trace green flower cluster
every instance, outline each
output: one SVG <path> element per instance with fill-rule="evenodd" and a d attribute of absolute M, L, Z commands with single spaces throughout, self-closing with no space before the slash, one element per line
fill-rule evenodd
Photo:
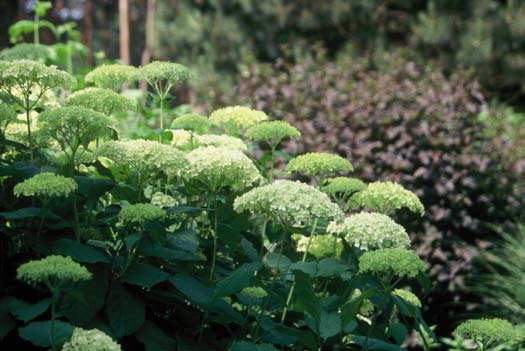
<path fill-rule="evenodd" d="M 181 116 L 174 119 L 172 123 L 171 128 L 176 129 L 181 129 L 195 132 L 200 134 L 204 133 L 211 127 L 211 123 L 209 119 L 205 116 L 200 115 L 195 113 L 186 114 Z"/>
<path fill-rule="evenodd" d="M 188 181 L 196 181 L 214 193 L 225 187 L 230 187 L 237 191 L 242 190 L 248 187 L 259 183 L 262 179 L 261 175 L 251 160 L 244 154 L 240 151 L 227 148 L 209 146 L 211 147 L 200 147 L 190 152 L 185 156 L 190 166 L 185 169 L 184 176 Z"/>
<path fill-rule="evenodd" d="M 120 345 L 112 340 L 108 335 L 97 329 L 86 330 L 78 327 L 74 329 L 74 330 L 70 340 L 63 344 L 62 351 L 121 351 Z"/>
<path fill-rule="evenodd" d="M 345 218 L 343 222 L 339 224 L 335 222 L 330 223 L 327 229 L 328 232 L 337 235 L 342 235 L 349 244 L 354 246 L 363 250 L 371 250 L 383 248 L 407 248 L 410 244 L 410 240 L 406 231 L 403 227 L 395 222 L 389 217 L 383 214 L 375 213 L 362 212 Z"/>
<path fill-rule="evenodd" d="M 275 148 L 283 139 L 288 137 L 296 139 L 300 137 L 301 133 L 295 127 L 284 121 L 270 121 L 258 124 L 251 127 L 247 130 L 246 135 L 249 139 L 256 141 L 263 141 L 267 143 L 270 147 Z"/>
<path fill-rule="evenodd" d="M 400 248 L 387 248 L 374 251 L 365 252 L 359 259 L 359 273 L 369 273 L 379 276 L 393 277 L 392 276 L 413 278 L 426 270 L 426 265 L 417 255 L 414 251 Z"/>
<path fill-rule="evenodd" d="M 292 159 L 287 165 L 285 170 L 289 173 L 295 172 L 310 176 L 318 176 L 325 177 L 330 174 L 337 172 L 353 171 L 353 165 L 347 160 L 338 155 L 326 153 L 307 153 Z"/>
<path fill-rule="evenodd" d="M 128 82 L 133 81 L 137 70 L 135 67 L 127 65 L 115 64 L 110 65 L 104 65 L 96 67 L 93 71 L 89 72 L 85 77 L 85 82 L 88 84 L 92 84 L 100 88 L 105 88 L 114 90 L 118 90 L 124 83 Z"/>
<path fill-rule="evenodd" d="M 137 139 L 128 141 L 110 141 L 103 144 L 95 150 L 95 157 L 103 156 L 109 158 L 117 164 L 121 166 L 127 167 L 142 176 L 150 176 L 161 172 L 170 177 L 179 176 L 187 165 L 184 154 L 180 151 L 175 149 L 169 145 L 162 144 L 155 141 Z"/>
<path fill-rule="evenodd" d="M 165 194 L 161 192 L 157 192 L 152 195 L 151 200 L 151 204 L 161 208 L 164 208 L 176 206 L 179 204 L 179 201 L 173 197 L 169 195 Z"/>
<path fill-rule="evenodd" d="M 141 224 L 145 222 L 161 218 L 165 215 L 165 211 L 161 208 L 152 204 L 144 203 L 139 203 L 137 204 L 127 205 L 121 209 L 119 213 L 119 217 L 123 223 L 134 223 Z"/>
<path fill-rule="evenodd" d="M 315 188 L 306 184 L 297 181 L 281 180 L 277 180 L 272 183 L 256 188 L 236 198 L 234 202 L 234 209 L 238 212 L 248 211 L 253 214 L 259 214 L 269 218 L 276 219 L 284 223 L 291 225 L 301 225 L 312 222 L 315 218 L 331 220 L 341 218 L 343 214 L 339 207 L 330 200 L 328 196 Z"/>
<path fill-rule="evenodd" d="M 247 151 L 247 144 L 241 139 L 228 135 L 206 134 L 192 134 L 185 130 L 172 130 L 173 137 L 172 140 L 172 144 L 176 147 L 182 150 L 192 150 L 199 147 L 204 147 L 211 146 L 221 148 L 227 148 L 240 151 Z"/>
<path fill-rule="evenodd" d="M 366 189 L 359 192 L 352 197 L 352 202 L 360 206 L 370 208 L 377 211 L 384 211 L 390 209 L 396 209 L 406 208 L 415 213 L 424 214 L 424 206 L 416 195 L 402 187 L 401 185 L 393 182 L 375 182 L 368 184 Z"/>
<path fill-rule="evenodd" d="M 36 285 L 41 284 L 52 287 L 61 286 L 91 279 L 92 275 L 85 267 L 73 261 L 71 257 L 65 257 L 57 255 L 51 255 L 39 260 L 30 261 L 19 266 L 17 270 L 17 279 L 21 280 L 31 285 Z"/>
<path fill-rule="evenodd" d="M 15 195 L 20 196 L 34 196 L 47 198 L 63 196 L 67 197 L 78 188 L 77 183 L 72 178 L 68 178 L 48 172 L 40 173 L 16 185 L 13 190 Z"/>
<path fill-rule="evenodd" d="M 266 291 L 263 288 L 259 287 L 249 286 L 251 287 L 246 287 L 241 290 L 240 294 L 248 298 L 254 299 L 258 299 L 259 300 L 264 298 L 268 295 Z"/>
<path fill-rule="evenodd" d="M 29 43 L 20 43 L 13 47 L 4 49 L 0 53 L 0 60 L 11 61 L 16 61 L 24 59 L 39 62 L 43 64 L 47 61 L 46 60 L 52 56 L 51 50 L 48 46 L 44 45 Z"/>
<path fill-rule="evenodd" d="M 366 184 L 362 181 L 360 179 L 347 177 L 336 177 L 327 179 L 324 185 L 320 189 L 327 194 L 333 198 L 338 198 L 345 199 L 355 193 L 362 190 L 366 189 Z"/>
<path fill-rule="evenodd" d="M 494 318 L 490 319 L 474 319 L 463 322 L 456 328 L 455 333 L 462 337 L 482 342 L 485 347 L 490 344 L 494 343 L 515 342 L 519 340 L 519 337 L 514 326 L 506 320 L 498 318 Z"/>
<path fill-rule="evenodd" d="M 65 88 L 73 86 L 76 82 L 75 78 L 67 73 L 58 69 L 54 66 L 47 66 L 38 62 L 24 59 L 15 61 L 0 61 L 0 87 L 9 92 L 9 96 L 13 93 L 13 89 L 23 90 L 31 90 L 34 83 L 40 85 L 41 89 L 56 88 L 60 87 Z M 20 106 L 25 106 L 21 102 Z"/>
<path fill-rule="evenodd" d="M 422 307 L 422 304 L 419 298 L 412 292 L 408 290 L 402 289 L 394 289 L 393 294 L 401 299 L 406 303 L 415 307 L 420 308 Z"/>
<path fill-rule="evenodd" d="M 257 124 L 268 120 L 268 116 L 262 111 L 252 109 L 242 106 L 231 106 L 215 110 L 210 116 L 209 119 L 212 124 L 219 127 L 232 134 L 237 134 L 242 130 L 247 129 Z"/>
<path fill-rule="evenodd" d="M 64 151 L 69 150 L 74 154 L 80 146 L 86 147 L 92 141 L 109 135 L 112 122 L 111 118 L 104 114 L 85 107 L 75 106 L 66 106 L 44 111 L 39 116 L 38 121 L 39 133 L 41 137 L 49 137 L 56 141 Z"/>
<path fill-rule="evenodd" d="M 192 75 L 190 70 L 185 66 L 181 64 L 163 61 L 154 61 L 138 69 L 137 74 L 138 78 L 145 80 L 149 84 L 153 86 L 161 81 L 165 80 L 171 84 L 180 84 L 190 79 Z"/>
<path fill-rule="evenodd" d="M 307 252 L 319 259 L 329 257 L 340 257 L 343 250 L 343 244 L 341 239 L 336 237 L 332 235 L 327 234 L 325 235 L 314 235 L 311 239 L 310 245 Z M 310 237 L 299 235 L 297 243 L 297 251 L 301 252 L 305 252 L 308 246 L 308 242 L 310 241 Z"/>
<path fill-rule="evenodd" d="M 135 104 L 129 99 L 109 89 L 90 87 L 75 92 L 68 96 L 65 102 L 65 106 L 81 106 L 108 115 L 110 115 L 115 112 L 135 110 Z"/>

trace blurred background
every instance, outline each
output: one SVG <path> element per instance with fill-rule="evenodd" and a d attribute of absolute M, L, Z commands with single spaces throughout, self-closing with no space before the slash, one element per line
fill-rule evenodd
<path fill-rule="evenodd" d="M 525 2 L 516 0 L 441 0 L 437 1 L 397 0 L 55 0 L 42 20 L 52 25 L 42 25 L 39 41 L 55 48 L 54 54 L 45 59 L 66 69 L 86 72 L 97 64 L 119 61 L 137 66 L 156 60 L 171 60 L 187 65 L 196 73 L 191 86 L 176 92 L 173 113 L 181 106 L 204 113 L 226 105 L 245 104 L 263 110 L 275 119 L 284 119 L 296 125 L 303 133 L 302 141 L 287 145 L 290 152 L 325 151 L 336 152 L 353 162 L 358 177 L 368 181 L 393 180 L 416 192 L 428 209 L 423 220 L 400 216 L 397 220 L 409 228 L 418 251 L 431 267 L 432 290 L 426 300 L 425 319 L 436 327 L 438 335 L 448 335 L 460 319 L 480 314 L 500 316 L 519 324 L 525 323 L 525 232 L 524 228 L 525 160 L 525 39 Z M 34 20 L 34 0 L 0 0 L 0 58 L 13 57 L 9 48 L 16 43 L 33 41 L 33 34 L 24 28 L 24 20 Z M 74 66 L 64 58 L 63 51 L 72 49 Z"/>

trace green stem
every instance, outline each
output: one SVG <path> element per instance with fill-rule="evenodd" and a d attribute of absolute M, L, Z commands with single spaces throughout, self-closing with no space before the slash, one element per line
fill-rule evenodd
<path fill-rule="evenodd" d="M 272 147 L 271 150 L 271 160 L 270 177 L 270 181 L 273 181 L 274 175 L 274 167 L 275 161 L 274 159 L 275 147 Z"/>
<path fill-rule="evenodd" d="M 287 312 L 290 304 L 296 284 L 296 283 L 295 279 L 287 297 L 286 303 L 281 316 L 281 323 L 283 323 L 286 317 Z M 317 217 L 314 221 L 313 225 L 307 245 L 306 249 L 303 255 L 301 262 L 305 262 L 306 260 L 307 255 L 308 251 L 313 239 L 317 225 Z"/>
<path fill-rule="evenodd" d="M 51 312 L 50 336 L 51 348 L 52 351 L 56 351 L 55 342 L 55 329 L 56 309 L 56 293 L 53 289 L 52 291 Z"/>
<path fill-rule="evenodd" d="M 73 67 L 71 50 L 70 41 L 68 41 L 66 48 L 66 57 L 67 67 L 67 71 L 69 74 L 73 74 Z"/>
<path fill-rule="evenodd" d="M 384 308 L 384 306 L 387 296 L 389 296 L 391 291 L 392 291 L 392 286 L 387 287 L 389 288 L 384 288 L 383 295 L 382 299 L 379 305 L 379 309 L 377 313 L 376 312 L 372 318 L 371 323 L 371 324 L 369 328 L 365 337 L 364 346 L 363 346 L 365 351 L 368 351 L 368 341 L 371 335 L 378 317 L 380 315 Z"/>
<path fill-rule="evenodd" d="M 163 139 L 163 135 L 164 125 L 164 120 L 163 122 L 164 116 L 163 112 L 164 104 L 164 97 L 161 97 L 160 102 L 160 128 L 161 132 L 159 136 L 159 140 L 162 144 Z"/>
<path fill-rule="evenodd" d="M 34 44 L 39 44 L 39 18 L 38 14 L 35 14 L 35 20 L 33 25 L 34 37 Z"/>
<path fill-rule="evenodd" d="M 28 135 L 28 143 L 30 151 L 30 158 L 31 162 L 34 158 L 33 151 L 33 146 L 31 132 L 31 126 L 30 111 L 31 110 L 26 108 L 26 119 Z M 26 101 L 28 105 L 29 104 L 28 99 L 27 97 Z"/>
<path fill-rule="evenodd" d="M 212 264 L 209 279 L 213 279 L 216 264 L 216 260 L 218 245 L 218 220 L 217 207 L 218 207 L 217 203 L 218 203 L 216 194 L 214 194 L 214 221 L 213 242 Z"/>
<path fill-rule="evenodd" d="M 78 242 L 80 241 L 80 226 L 78 210 L 77 205 L 77 198 L 76 194 L 73 194 L 73 208 L 75 224 L 75 237 Z"/>
<path fill-rule="evenodd" d="M 262 259 L 263 255 L 264 247 L 265 249 L 264 243 L 266 235 L 266 229 L 268 221 L 266 218 L 263 223 L 263 226 L 261 232 L 261 245 L 259 253 L 259 258 Z"/>

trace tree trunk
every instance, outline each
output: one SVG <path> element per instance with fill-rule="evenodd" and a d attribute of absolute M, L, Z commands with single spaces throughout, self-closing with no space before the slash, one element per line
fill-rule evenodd
<path fill-rule="evenodd" d="M 87 48 L 87 61 L 88 65 L 92 66 L 93 64 L 92 40 L 93 34 L 93 16 L 92 11 L 93 9 L 92 0 L 84 0 L 84 7 L 83 27 L 82 36 L 82 42 Z"/>
<path fill-rule="evenodd" d="M 120 58 L 123 64 L 130 64 L 130 43 L 129 20 L 129 4 L 128 0 L 119 0 L 119 21 L 120 51 Z"/>

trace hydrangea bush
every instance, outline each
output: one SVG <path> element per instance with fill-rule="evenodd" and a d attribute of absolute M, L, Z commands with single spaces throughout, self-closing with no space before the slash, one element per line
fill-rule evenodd
<path fill-rule="evenodd" d="M 0 116 L 1 128 L 12 122 L 15 109 L 33 112 L 41 137 L 49 137 L 49 144 L 8 142 L 0 151 L 1 210 L 0 223 L 3 234 L 2 257 L 19 266 L 16 274 L 1 276 L 9 284 L 2 299 L 0 338 L 24 343 L 24 349 L 48 347 L 54 350 L 120 350 L 141 342 L 146 350 L 334 350 L 345 349 L 402 351 L 413 333 L 418 334 L 426 351 L 437 339 L 421 316 L 427 290 L 426 265 L 411 248 L 407 231 L 389 216 L 405 209 L 422 215 L 424 208 L 416 195 L 394 183 L 377 182 L 369 184 L 348 176 L 353 170 L 352 162 L 337 154 L 313 153 L 291 157 L 280 150 L 283 139 L 300 139 L 301 131 L 284 121 L 269 121 L 268 113 L 243 106 L 224 107 L 213 112 L 209 117 L 190 112 L 172 120 L 170 133 L 164 134 L 161 111 L 161 134 L 127 140 L 118 136 L 111 126 L 117 110 L 133 110 L 131 103 L 115 91 L 145 80 L 165 105 L 170 89 L 192 77 L 186 66 L 158 61 L 140 68 L 118 65 L 98 67 L 84 78 L 86 82 L 97 86 L 66 95 L 54 88 L 70 88 L 73 80 L 67 74 L 32 61 L 1 61 L 2 70 Z M 56 94 L 56 107 L 21 104 L 19 83 L 28 92 L 27 85 Z M 508 336 L 487 339 L 485 329 L 468 324 L 457 332 L 486 346 L 509 340 Z M 73 167 L 63 168 L 57 161 L 57 153 L 65 153 Z M 277 157 L 289 161 L 283 170 L 274 168 Z M 29 283 L 20 287 L 16 279 Z M 49 292 L 52 298 L 40 299 Z M 513 329 L 506 325 L 497 330 Z"/>

